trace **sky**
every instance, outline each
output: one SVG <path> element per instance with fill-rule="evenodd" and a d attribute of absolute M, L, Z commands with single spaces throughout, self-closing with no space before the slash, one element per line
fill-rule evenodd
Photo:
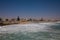
<path fill-rule="evenodd" d="M 60 18 L 60 0 L 0 0 L 0 17 L 1 17 L 5 18 L 3 17 L 10 18 L 14 18 L 18 16 L 21 17 L 30 17 L 41 18 L 39 17 L 48 18 Z"/>

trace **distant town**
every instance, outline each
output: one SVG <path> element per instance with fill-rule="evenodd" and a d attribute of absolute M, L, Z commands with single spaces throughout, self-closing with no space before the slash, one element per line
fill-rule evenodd
<path fill-rule="evenodd" d="M 4 19 L 4 21 L 1 17 L 0 20 L 0 26 L 6 25 L 17 24 L 24 24 L 32 22 L 36 23 L 43 22 L 55 22 L 60 21 L 60 20 L 56 19 L 52 20 L 53 19 L 46 19 L 42 18 L 38 19 L 28 18 L 29 19 L 24 18 L 20 18 L 18 15 L 18 17 L 14 19 L 15 18 L 11 19 Z"/>

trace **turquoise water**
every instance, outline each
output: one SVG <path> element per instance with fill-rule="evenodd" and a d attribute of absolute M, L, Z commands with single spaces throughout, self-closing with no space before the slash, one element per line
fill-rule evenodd
<path fill-rule="evenodd" d="M 0 40 L 60 40 L 60 23 L 35 23 L 37 24 L 33 23 L 31 24 L 23 24 L 25 25 L 21 24 L 15 25 L 4 26 L 1 28 L 0 29 Z"/>

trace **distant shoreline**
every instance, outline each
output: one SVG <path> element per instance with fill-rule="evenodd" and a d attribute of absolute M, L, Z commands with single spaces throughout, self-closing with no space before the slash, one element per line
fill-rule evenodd
<path fill-rule="evenodd" d="M 10 19 L 4 19 L 4 21 L 1 17 L 0 20 L 0 26 L 8 25 L 17 24 L 23 24 L 34 23 L 38 23 L 51 22 L 55 22 L 60 21 L 60 20 L 56 19 L 46 19 L 42 18 L 36 19 L 31 18 L 25 19 L 27 18 L 20 18 L 19 16 L 15 19 L 16 18 Z"/>

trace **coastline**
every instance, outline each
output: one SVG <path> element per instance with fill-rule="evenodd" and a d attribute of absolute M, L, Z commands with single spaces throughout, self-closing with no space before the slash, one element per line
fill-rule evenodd
<path fill-rule="evenodd" d="M 12 23 L 8 22 L 3 23 L 5 22 L 1 23 L 0 22 L 0 26 L 10 25 L 17 24 L 24 24 L 35 23 L 60 23 L 60 21 L 52 22 L 51 20 L 50 22 L 46 21 L 41 21 L 37 22 L 25 21 L 27 22 L 17 21 L 19 22 L 14 23 L 16 22 Z"/>

